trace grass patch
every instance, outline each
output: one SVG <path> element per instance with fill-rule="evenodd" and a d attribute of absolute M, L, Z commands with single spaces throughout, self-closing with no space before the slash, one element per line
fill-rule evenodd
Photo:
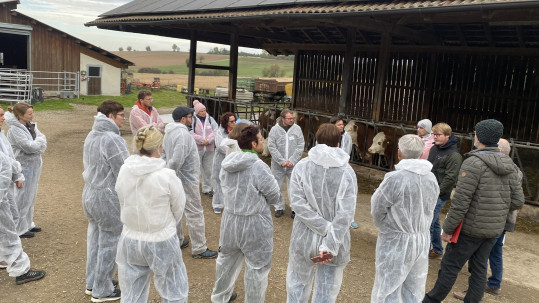
<path fill-rule="evenodd" d="M 281 70 L 285 70 L 285 77 L 293 77 L 293 66 L 294 62 L 290 60 L 283 60 L 252 57 L 240 57 L 238 63 L 238 77 L 263 77 L 262 73 L 263 69 L 268 68 L 274 64 L 278 64 Z M 188 68 L 184 63 L 183 65 L 179 65 L 157 66 L 162 72 L 167 73 L 172 70 L 176 74 L 188 74 Z M 219 60 L 221 61 L 205 62 L 201 64 L 208 64 L 220 66 L 229 66 L 229 60 Z"/>
<path fill-rule="evenodd" d="M 118 96 L 81 96 L 80 99 L 48 99 L 41 103 L 34 105 L 34 111 L 55 110 L 69 110 L 73 108 L 70 103 L 76 104 L 93 105 L 98 106 L 103 100 L 111 99 L 119 102 L 126 108 L 131 108 L 136 101 L 138 90 L 134 89 L 130 94 Z M 186 99 L 186 95 L 173 90 L 163 89 L 151 91 L 154 99 L 153 105 L 157 108 L 165 107 L 170 108 L 174 108 L 178 106 L 184 106 L 187 104 Z"/>

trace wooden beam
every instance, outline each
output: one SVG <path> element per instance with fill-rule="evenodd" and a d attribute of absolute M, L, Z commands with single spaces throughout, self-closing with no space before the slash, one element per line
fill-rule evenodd
<path fill-rule="evenodd" d="M 519 41 L 519 45 L 521 48 L 525 48 L 526 47 L 525 42 L 524 31 L 522 26 L 517 26 L 516 28 L 518 40 Z"/>
<path fill-rule="evenodd" d="M 455 30 L 460 41 L 463 46 L 467 46 L 468 45 L 465 37 L 462 31 L 461 25 L 457 23 L 455 25 L 454 23 Z"/>
<path fill-rule="evenodd" d="M 190 33 L 190 46 L 189 61 L 189 65 L 188 70 L 189 68 L 188 81 L 188 93 L 190 94 L 194 94 L 195 82 L 196 66 L 196 62 L 197 40 L 197 31 L 193 29 Z"/>
<path fill-rule="evenodd" d="M 372 117 L 373 121 L 380 121 L 381 118 L 383 98 L 385 89 L 385 82 L 389 66 L 390 54 L 391 36 L 388 32 L 382 34 L 381 45 L 381 52 L 380 50 L 377 66 L 377 72 L 374 85 L 375 85 L 374 92 L 374 101 Z"/>
<path fill-rule="evenodd" d="M 230 49 L 229 58 L 230 66 L 229 75 L 228 96 L 230 100 L 235 100 L 236 98 L 237 79 L 238 69 L 238 32 L 233 32 L 230 36 Z"/>
<path fill-rule="evenodd" d="M 493 39 L 491 27 L 487 24 L 484 24 L 483 28 L 484 28 L 486 38 L 488 42 L 491 47 L 495 46 L 494 40 Z"/>
<path fill-rule="evenodd" d="M 323 30 L 321 30 L 318 26 L 316 29 L 328 43 L 332 44 L 335 43 L 335 42 L 326 35 Z"/>
<path fill-rule="evenodd" d="M 218 70 L 224 70 L 228 71 L 230 70 L 229 66 L 222 66 L 206 64 L 195 64 L 195 68 L 209 69 Z"/>
<path fill-rule="evenodd" d="M 353 67 L 354 52 L 353 47 L 355 43 L 356 37 L 356 30 L 350 27 L 347 31 L 346 42 L 347 40 L 344 62 L 342 81 L 341 94 L 339 102 L 339 115 L 344 116 L 346 112 L 346 103 L 350 98 L 351 85 L 352 81 Z"/>

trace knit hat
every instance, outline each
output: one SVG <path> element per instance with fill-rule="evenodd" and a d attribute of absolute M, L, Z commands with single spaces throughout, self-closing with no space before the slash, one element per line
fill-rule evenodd
<path fill-rule="evenodd" d="M 181 106 L 179 107 L 178 107 L 173 111 L 172 116 L 174 121 L 179 121 L 183 117 L 193 113 L 193 109 L 191 108 Z"/>
<path fill-rule="evenodd" d="M 497 144 L 499 140 L 503 134 L 503 124 L 495 119 L 487 119 L 480 122 L 476 124 L 475 129 L 476 134 L 477 138 L 482 144 L 487 145 L 492 145 Z"/>
<path fill-rule="evenodd" d="M 194 99 L 193 104 L 195 115 L 199 115 L 198 114 L 201 110 L 205 110 L 206 108 L 199 100 L 195 100 Z"/>
<path fill-rule="evenodd" d="M 431 133 L 432 129 L 432 122 L 428 119 L 424 119 L 420 121 L 417 124 L 418 127 L 421 127 L 427 131 L 427 133 Z"/>

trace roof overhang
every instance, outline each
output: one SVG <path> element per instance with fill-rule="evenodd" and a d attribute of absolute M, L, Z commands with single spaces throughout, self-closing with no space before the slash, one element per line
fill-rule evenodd
<path fill-rule="evenodd" d="M 233 9 L 186 11 L 167 13 L 149 13 L 108 15 L 90 22 L 85 26 L 97 26 L 98 28 L 187 39 L 191 38 L 191 32 L 196 31 L 197 40 L 216 43 L 229 44 L 231 33 L 237 33 L 239 46 L 265 49 L 274 54 L 293 54 L 299 49 L 312 48 L 329 49 L 342 48 L 347 43 L 349 31 L 355 32 L 355 47 L 375 48 L 380 46 L 382 34 L 389 33 L 392 38 L 392 45 L 412 46 L 465 47 L 539 49 L 539 1 L 481 0 L 432 1 L 351 1 L 339 2 L 335 1 L 317 2 Z"/>

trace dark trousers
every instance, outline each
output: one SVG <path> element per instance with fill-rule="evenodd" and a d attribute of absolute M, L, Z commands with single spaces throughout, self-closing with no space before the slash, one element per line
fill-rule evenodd
<path fill-rule="evenodd" d="M 458 239 L 457 243 L 449 243 L 446 248 L 446 252 L 443 257 L 437 280 L 433 289 L 426 294 L 422 302 L 434 302 L 438 303 L 445 299 L 448 294 L 451 290 L 457 278 L 458 274 L 468 260 L 468 270 L 471 275 L 469 278 L 469 285 L 464 302 L 477 303 L 482 299 L 486 283 L 487 263 L 489 255 L 496 238 L 476 238 L 465 235 L 461 233 Z"/>

